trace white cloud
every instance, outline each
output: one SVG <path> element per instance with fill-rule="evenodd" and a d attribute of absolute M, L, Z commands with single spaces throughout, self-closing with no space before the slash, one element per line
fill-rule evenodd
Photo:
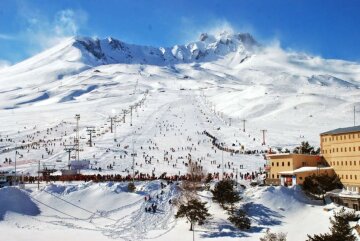
<path fill-rule="evenodd" d="M 0 70 L 5 68 L 11 65 L 11 63 L 5 60 L 0 60 Z"/>
<path fill-rule="evenodd" d="M 9 34 L 4 34 L 0 33 L 0 39 L 5 40 L 10 40 L 14 39 L 14 36 L 8 35 Z"/>
<path fill-rule="evenodd" d="M 195 23 L 191 18 L 183 17 L 181 20 L 181 29 L 182 40 L 186 42 L 193 41 L 198 39 L 201 33 L 207 33 L 215 35 L 218 35 L 223 32 L 234 33 L 246 32 L 251 34 L 255 33 L 254 29 L 249 25 L 244 24 L 240 26 L 236 26 L 225 19 L 214 19 L 209 21 L 205 24 L 200 25 Z"/>
<path fill-rule="evenodd" d="M 206 32 L 214 35 L 218 35 L 224 32 L 230 33 L 231 34 L 236 32 L 236 31 L 233 25 L 227 21 L 225 20 L 218 20 L 218 21 L 213 24 L 215 25 L 210 26 L 205 28 L 203 32 Z"/>
<path fill-rule="evenodd" d="M 23 34 L 26 41 L 28 41 L 31 46 L 31 54 L 33 54 L 47 48 L 53 46 L 70 37 L 78 34 L 82 26 L 86 24 L 87 20 L 87 14 L 81 10 L 66 9 L 59 11 L 50 19 L 45 18 L 44 16 L 38 13 L 36 14 L 32 13 L 31 16 L 27 16 L 27 28 Z"/>

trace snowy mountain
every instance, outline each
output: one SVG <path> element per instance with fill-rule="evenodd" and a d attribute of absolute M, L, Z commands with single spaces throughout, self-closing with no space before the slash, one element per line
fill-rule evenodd
<path fill-rule="evenodd" d="M 139 91 L 147 89 L 155 93 L 160 87 L 175 91 L 182 88 L 198 90 L 194 95 L 201 95 L 200 89 L 207 89 L 205 94 L 225 119 L 233 118 L 240 127 L 240 119 L 249 119 L 249 128 L 254 128 L 257 137 L 261 128 L 267 128 L 274 134 L 269 137 L 274 146 L 291 146 L 299 142 L 302 136 L 316 144 L 318 140 L 318 133 L 324 130 L 351 124 L 352 120 L 347 118 L 351 113 L 353 105 L 359 102 L 360 67 L 358 63 L 339 60 L 329 60 L 307 54 L 284 50 L 277 46 L 260 45 L 250 34 L 244 33 L 235 34 L 224 32 L 216 36 L 204 33 L 200 36 L 198 41 L 183 45 L 176 45 L 172 47 L 154 47 L 129 44 L 113 38 L 95 39 L 84 37 L 71 38 L 48 50 L 13 66 L 0 70 L 0 111 L 7 116 L 8 111 L 18 111 L 17 118 L 23 115 L 24 120 L 28 120 L 25 113 L 38 110 L 43 114 L 64 108 L 71 111 L 62 113 L 58 120 L 70 117 L 78 110 L 79 106 L 103 109 L 113 105 L 113 101 L 125 103 L 135 99 L 128 97 L 137 82 Z M 287 135 L 280 134 L 284 126 L 288 129 Z M 304 122 L 309 128 L 305 131 Z"/>
<path fill-rule="evenodd" d="M 250 34 L 229 34 L 225 32 L 216 37 L 205 33 L 201 34 L 199 41 L 184 45 L 177 45 L 167 48 L 161 47 L 159 48 L 129 44 L 120 41 L 110 37 L 106 39 L 76 38 L 72 39 L 72 46 L 79 49 L 82 54 L 84 62 L 91 65 L 98 64 L 115 64 L 119 63 L 128 64 L 142 64 L 159 65 L 157 66 L 183 63 L 212 61 L 224 57 L 229 53 L 234 52 L 240 55 L 245 55 L 258 45 Z"/>

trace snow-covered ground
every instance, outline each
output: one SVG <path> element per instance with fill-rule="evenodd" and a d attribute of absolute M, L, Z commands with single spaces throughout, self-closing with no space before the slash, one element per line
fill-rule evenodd
<path fill-rule="evenodd" d="M 132 150 L 136 152 L 135 171 L 148 174 L 186 175 L 188 157 L 201 164 L 208 173 L 224 172 L 231 174 L 258 171 L 264 167 L 265 161 L 262 152 L 270 148 L 293 148 L 302 141 L 308 141 L 315 146 L 319 146 L 319 133 L 330 129 L 353 125 L 352 112 L 359 99 L 360 64 L 338 60 L 328 60 L 300 53 L 287 52 L 278 47 L 260 46 L 250 35 L 224 33 L 218 36 L 202 35 L 198 42 L 166 48 L 157 48 L 127 44 L 113 39 L 95 40 L 88 38 L 72 38 L 23 62 L 0 70 L 0 171 L 14 171 L 15 147 L 18 147 L 17 170 L 19 175 L 37 175 L 38 160 L 42 166 L 59 170 L 67 168 L 68 156 L 63 145 L 74 144 L 75 115 L 80 113 L 80 158 L 90 160 L 91 169 L 81 171 L 85 174 L 120 174 L 124 176 L 132 173 Z M 7 205 L 10 200 L 0 199 L 7 204 L 0 211 L 0 231 L 6 230 L 6 240 L 23 240 L 31 232 L 33 239 L 63 238 L 82 237 L 91 240 L 121 239 L 130 240 L 148 239 L 163 240 L 181 240 L 192 239 L 185 220 L 173 220 L 174 209 L 166 202 L 177 194 L 169 186 L 164 197 L 157 201 L 164 212 L 154 215 L 144 213 L 144 195 L 157 193 L 159 182 L 137 183 L 139 191 L 135 194 L 124 192 L 124 183 L 80 184 L 53 184 L 38 190 L 30 184 L 28 192 L 2 188 L 0 196 L 13 195 L 25 203 L 15 207 Z M 271 187 L 249 188 L 244 193 L 243 204 L 252 215 L 254 226 L 249 232 L 236 232 L 226 220 L 226 215 L 204 192 L 200 195 L 208 201 L 214 219 L 196 232 L 197 238 L 212 240 L 239 239 L 257 240 L 267 228 L 287 232 L 290 240 L 304 240 L 308 234 L 328 231 L 330 213 L 323 212 L 323 207 L 306 199 L 298 190 Z M 241 152 L 233 155 L 214 148 L 211 139 L 202 132 L 207 131 L 225 146 Z M 95 127 L 92 148 L 87 144 L 88 138 L 86 127 Z M 144 104 L 133 110 L 131 126 L 129 108 L 146 97 Z M 117 116 L 116 126 L 110 131 L 110 116 Z M 266 144 L 262 145 L 262 130 L 266 130 Z M 241 153 L 244 151 L 256 151 L 251 155 Z M 242 120 L 246 120 L 245 133 Z M 127 111 L 124 123 L 123 110 Z M 74 160 L 75 152 L 69 156 Z"/>
<path fill-rule="evenodd" d="M 184 219 L 174 219 L 176 208 L 168 202 L 175 199 L 179 194 L 177 184 L 169 184 L 162 190 L 160 186 L 160 181 L 136 182 L 137 193 L 127 193 L 127 183 L 58 183 L 42 186 L 38 191 L 36 185 L 29 185 L 27 190 L 21 190 L 14 188 L 6 188 L 0 189 L 0 231 L 4 240 L 24 240 L 31 236 L 31 240 L 61 240 L 65 238 L 81 240 L 180 240 L 192 240 L 192 234 L 189 230 L 189 223 Z M 212 217 L 204 226 L 196 226 L 195 231 L 196 240 L 238 240 L 241 236 L 242 240 L 259 240 L 267 229 L 287 233 L 288 240 L 301 241 L 306 239 L 306 235 L 328 231 L 329 221 L 332 212 L 326 212 L 319 203 L 307 199 L 301 191 L 296 188 L 290 189 L 282 187 L 258 187 L 246 189 L 240 205 L 251 215 L 252 227 L 249 231 L 238 231 L 227 220 L 227 213 L 216 203 L 212 202 L 211 195 L 208 191 L 199 192 L 199 197 L 206 202 Z M 150 207 L 153 202 L 158 208 L 156 213 L 145 212 L 145 207 Z M 152 198 L 151 202 L 143 200 L 150 195 Z"/>

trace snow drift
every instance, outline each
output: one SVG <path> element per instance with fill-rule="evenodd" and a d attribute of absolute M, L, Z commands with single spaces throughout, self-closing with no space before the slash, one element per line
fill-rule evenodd
<path fill-rule="evenodd" d="M 14 187 L 6 187 L 0 189 L 0 221 L 2 221 L 3 220 L 5 215 L 9 212 L 13 212 L 24 215 L 35 216 L 39 214 L 40 214 L 40 210 L 37 205 L 37 204 L 33 202 L 29 194 L 24 191 Z"/>

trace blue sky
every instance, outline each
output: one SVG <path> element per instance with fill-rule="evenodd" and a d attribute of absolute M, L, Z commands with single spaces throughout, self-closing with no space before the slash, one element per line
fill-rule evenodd
<path fill-rule="evenodd" d="M 333 58 L 360 61 L 360 1 L 354 0 L 229 0 L 127 0 L 51 0 L 0 0 L 0 65 L 16 63 L 45 49 L 72 35 L 104 37 L 111 36 L 130 43 L 158 46 L 168 46 L 185 43 L 196 40 L 200 32 L 216 32 L 222 29 L 231 29 L 237 32 L 250 32 L 261 43 L 265 44 L 274 40 L 279 41 L 283 48 L 301 51 L 328 58 Z"/>

